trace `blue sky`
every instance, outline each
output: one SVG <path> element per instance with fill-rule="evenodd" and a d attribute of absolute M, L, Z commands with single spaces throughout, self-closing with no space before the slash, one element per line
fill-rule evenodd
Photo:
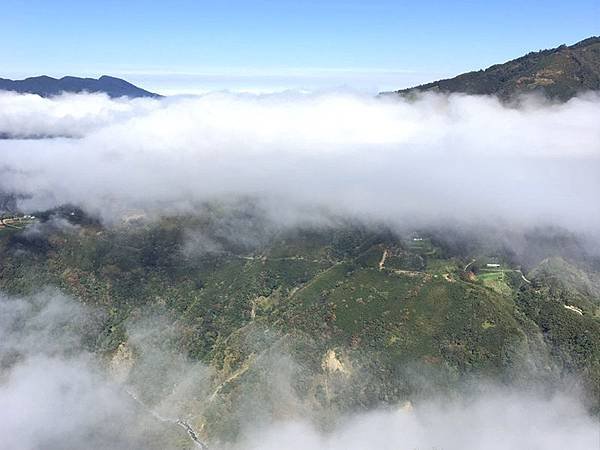
<path fill-rule="evenodd" d="M 162 91 L 200 91 L 213 89 L 256 90 L 342 86 L 371 90 L 401 87 L 484 67 L 516 57 L 529 51 L 577 41 L 600 32 L 600 0 L 556 1 L 450 1 L 325 0 L 197 1 L 185 0 L 165 2 L 134 0 L 75 1 L 67 0 L 2 0 L 0 27 L 2 76 L 18 77 L 45 73 L 56 76 L 67 74 L 84 75 L 114 74 Z"/>

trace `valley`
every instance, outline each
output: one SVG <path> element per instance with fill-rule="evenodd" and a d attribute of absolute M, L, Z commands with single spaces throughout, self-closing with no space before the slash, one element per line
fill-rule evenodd
<path fill-rule="evenodd" d="M 231 407 L 260 400 L 262 413 L 273 420 L 309 407 L 311 419 L 326 427 L 344 412 L 419 402 L 431 395 L 458 395 L 479 379 L 531 387 L 540 382 L 558 385 L 573 376 L 581 377 L 591 411 L 598 411 L 600 368 L 600 279 L 597 260 L 573 260 L 551 233 L 538 261 L 522 261 L 501 244 L 490 246 L 490 236 L 455 245 L 436 230 L 400 233 L 383 228 L 378 231 L 349 223 L 342 226 L 278 231 L 257 216 L 244 214 L 245 229 L 222 234 L 222 223 L 236 224 L 237 217 L 212 214 L 163 218 L 160 222 L 107 228 L 79 214 L 64 216 L 70 227 L 52 225 L 61 216 L 41 213 L 37 232 L 0 234 L 0 290 L 13 295 L 30 295 L 53 286 L 95 310 L 102 319 L 96 332 L 87 339 L 90 351 L 110 361 L 122 345 L 132 348 L 133 361 L 123 381 L 139 393 L 139 403 L 152 408 L 174 395 L 173 388 L 161 387 L 160 375 L 146 372 L 144 356 L 131 334 L 137 323 L 158 323 L 146 332 L 170 352 L 183 355 L 191 363 L 209 367 L 212 374 L 190 392 L 177 395 L 176 407 L 187 420 L 180 425 L 206 443 L 234 439 L 244 426 L 267 417 L 240 418 Z M 273 396 L 272 374 L 281 372 L 284 364 L 286 401 Z M 214 243 L 213 250 L 191 249 L 186 237 L 192 232 Z"/>

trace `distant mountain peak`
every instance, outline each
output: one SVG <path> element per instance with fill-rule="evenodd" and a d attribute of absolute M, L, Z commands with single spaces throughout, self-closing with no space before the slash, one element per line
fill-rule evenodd
<path fill-rule="evenodd" d="M 104 93 L 114 98 L 126 96 L 132 98 L 138 98 L 142 97 L 157 98 L 161 96 L 138 87 L 122 79 L 106 75 L 103 75 L 97 79 L 91 78 L 83 78 L 71 76 L 65 76 L 59 79 L 44 75 L 31 77 L 20 80 L 13 80 L 0 78 L 0 90 L 11 91 L 13 92 L 37 94 L 43 97 L 49 97 L 65 93 L 79 93 L 83 92 L 96 93 Z"/>
<path fill-rule="evenodd" d="M 463 93 L 477 95 L 496 95 L 502 99 L 509 99 L 521 94 L 532 93 L 541 93 L 550 98 L 566 101 L 581 92 L 600 89 L 600 37 L 593 36 L 570 46 L 564 45 L 551 49 L 531 52 L 523 56 L 505 63 L 491 66 L 486 69 L 465 73 L 450 79 L 441 80 L 402 90 L 383 93 L 385 95 L 410 95 L 421 92 Z"/>

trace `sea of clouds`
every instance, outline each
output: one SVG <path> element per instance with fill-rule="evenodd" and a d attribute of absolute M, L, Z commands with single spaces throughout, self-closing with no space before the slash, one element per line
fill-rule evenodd
<path fill-rule="evenodd" d="M 559 225 L 578 231 L 595 232 L 600 224 L 598 197 L 600 190 L 600 96 L 588 93 L 561 105 L 537 98 L 524 98 L 518 104 L 505 104 L 493 97 L 426 94 L 413 101 L 396 98 L 377 98 L 342 92 L 304 94 L 290 92 L 260 96 L 223 93 L 160 99 L 110 99 L 103 95 L 70 94 L 49 98 L 0 92 L 0 136 L 22 138 L 0 140 L 0 190 L 28 195 L 20 205 L 30 211 L 69 202 L 99 214 L 107 221 L 132 211 L 169 213 L 194 211 L 199 203 L 222 199 L 246 197 L 262 202 L 271 216 L 293 222 L 305 217 L 307 209 L 391 223 L 411 222 L 422 223 L 453 221 L 500 223 L 515 227 L 522 225 Z"/>

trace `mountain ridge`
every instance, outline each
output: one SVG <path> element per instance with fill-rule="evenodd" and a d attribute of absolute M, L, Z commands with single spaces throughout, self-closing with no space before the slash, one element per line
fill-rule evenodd
<path fill-rule="evenodd" d="M 96 93 L 105 93 L 113 98 L 126 96 L 132 98 L 157 98 L 161 97 L 160 95 L 143 89 L 125 80 L 107 75 L 102 75 L 98 79 L 92 78 L 85 78 L 70 76 L 65 76 L 61 78 L 55 78 L 45 75 L 31 77 L 20 80 L 15 80 L 0 78 L 0 90 L 10 91 L 20 93 L 27 93 L 39 95 L 43 97 L 49 97 L 65 93 L 79 93 L 83 92 Z"/>
<path fill-rule="evenodd" d="M 381 95 L 394 95 L 409 96 L 424 92 L 459 93 L 474 95 L 495 95 L 504 100 L 509 100 L 519 95 L 531 93 L 540 93 L 552 99 L 565 101 L 582 92 L 600 90 L 600 36 L 592 36 L 569 46 L 564 44 L 554 48 L 529 53 L 518 58 L 483 69 L 464 73 L 452 78 L 444 79 L 404 89 L 381 93 Z"/>

